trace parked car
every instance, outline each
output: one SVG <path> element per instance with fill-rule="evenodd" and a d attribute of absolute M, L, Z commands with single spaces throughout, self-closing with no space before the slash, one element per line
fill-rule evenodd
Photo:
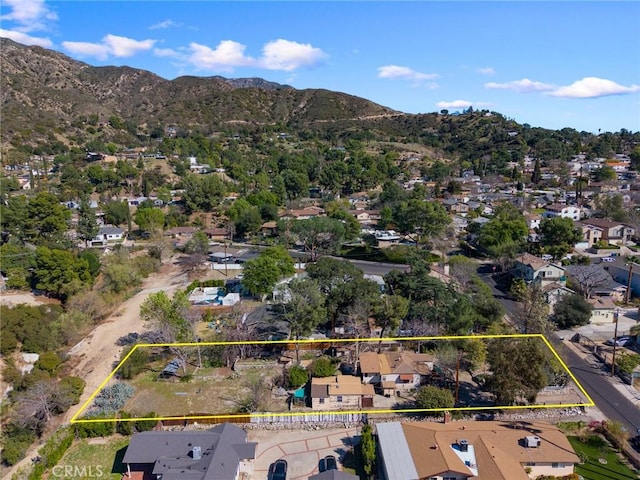
<path fill-rule="evenodd" d="M 325 471 L 332 470 L 337 470 L 337 462 L 336 458 L 332 455 L 329 455 L 320 460 L 319 465 L 319 472 L 321 473 Z"/>
<path fill-rule="evenodd" d="M 280 459 L 270 465 L 268 480 L 286 480 L 287 473 L 287 469 L 288 465 L 286 461 L 282 459 Z"/>
<path fill-rule="evenodd" d="M 630 445 L 637 451 L 640 452 L 640 435 L 637 435 L 629 440 Z"/>
<path fill-rule="evenodd" d="M 616 339 L 612 338 L 605 341 L 605 345 L 614 346 L 624 346 L 631 341 L 631 338 L 627 336 L 621 336 Z"/>

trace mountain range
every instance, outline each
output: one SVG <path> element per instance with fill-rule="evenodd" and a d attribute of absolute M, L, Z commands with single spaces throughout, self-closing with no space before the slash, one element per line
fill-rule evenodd
<path fill-rule="evenodd" d="M 42 132 L 53 129 L 59 132 L 72 126 L 74 120 L 94 114 L 105 120 L 114 115 L 139 125 L 146 124 L 206 125 L 214 126 L 226 123 L 269 124 L 297 124 L 401 115 L 401 113 L 355 96 L 321 89 L 299 89 L 257 78 L 229 79 L 220 76 L 208 77 L 182 76 L 170 81 L 148 71 L 125 66 L 119 67 L 112 66 L 96 67 L 73 59 L 61 53 L 36 46 L 26 46 L 2 37 L 0 41 L 0 64 L 3 72 L 0 81 L 0 96 L 3 120 L 1 129 L 3 143 L 17 138 L 27 130 Z"/>

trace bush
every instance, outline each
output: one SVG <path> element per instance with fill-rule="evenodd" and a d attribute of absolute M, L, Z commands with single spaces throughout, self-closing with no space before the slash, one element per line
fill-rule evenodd
<path fill-rule="evenodd" d="M 38 368 L 47 372 L 51 375 L 53 375 L 58 367 L 62 362 L 59 356 L 54 352 L 45 352 L 40 355 L 38 360 L 34 366 Z"/>
<path fill-rule="evenodd" d="M 297 388 L 307 383 L 308 379 L 308 374 L 307 370 L 300 366 L 295 365 L 287 370 L 286 377 L 286 384 L 287 388 Z"/>
<path fill-rule="evenodd" d="M 314 377 L 328 377 L 334 375 L 336 370 L 336 367 L 329 357 L 321 357 L 314 361 L 310 368 L 311 375 Z"/>
<path fill-rule="evenodd" d="M 83 392 L 86 385 L 85 381 L 81 378 L 77 377 L 64 377 L 60 382 L 60 387 L 69 395 L 69 399 L 72 405 L 78 404 L 81 396 Z"/>
<path fill-rule="evenodd" d="M 123 379 L 131 379 L 135 377 L 145 369 L 149 360 L 149 356 L 148 349 L 140 348 L 136 348 L 119 370 L 119 376 Z M 128 347 L 123 350 L 120 359 L 124 359 L 134 347 Z"/>
<path fill-rule="evenodd" d="M 116 432 L 121 435 L 128 436 L 133 433 L 133 426 L 134 422 L 130 421 L 118 421 L 116 425 Z M 133 418 L 131 414 L 127 412 L 121 412 L 120 417 L 121 420 Z"/>
<path fill-rule="evenodd" d="M 96 397 L 92 408 L 94 415 L 114 415 L 123 407 L 126 402 L 133 394 L 136 390 L 131 385 L 121 382 L 119 382 L 109 387 L 105 387 Z"/>
<path fill-rule="evenodd" d="M 415 402 L 418 408 L 425 409 L 442 409 L 451 408 L 454 406 L 455 400 L 452 393 L 448 389 L 443 389 L 433 386 L 424 386 L 419 389 L 415 399 Z"/>
<path fill-rule="evenodd" d="M 42 460 L 41 461 L 44 467 L 49 468 L 53 467 L 61 460 L 65 453 L 72 444 L 75 437 L 75 433 L 73 429 L 69 427 L 63 427 L 63 428 L 55 432 L 38 452 Z"/>
<path fill-rule="evenodd" d="M 36 439 L 36 435 L 28 429 L 19 427 L 13 424 L 6 425 L 3 433 L 4 439 L 4 445 L 0 457 L 3 463 L 10 466 L 15 464 L 24 458 L 27 450 Z"/>
<path fill-rule="evenodd" d="M 157 412 L 150 412 L 143 416 L 145 418 L 149 418 L 149 420 L 138 420 L 134 423 L 134 427 L 137 432 L 141 432 L 148 431 L 152 430 L 157 425 L 158 421 L 154 419 L 158 417 Z"/>
<path fill-rule="evenodd" d="M 115 431 L 115 420 L 107 420 L 107 415 L 88 415 L 90 416 L 83 417 L 82 420 L 96 420 L 102 418 L 106 419 L 103 421 L 96 421 L 88 423 L 75 423 L 75 432 L 77 437 L 82 438 L 104 437 L 112 435 Z"/>

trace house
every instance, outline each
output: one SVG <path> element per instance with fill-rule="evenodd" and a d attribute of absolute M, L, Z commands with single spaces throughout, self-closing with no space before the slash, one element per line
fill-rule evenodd
<path fill-rule="evenodd" d="M 164 232 L 164 235 L 177 240 L 187 240 L 192 238 L 194 234 L 199 230 L 195 227 L 188 227 L 174 227 Z"/>
<path fill-rule="evenodd" d="M 595 297 L 597 298 L 587 299 L 587 301 L 592 305 L 592 310 L 590 319 L 590 323 L 601 324 L 613 323 L 615 320 L 616 305 L 612 299 L 607 297 Z"/>
<path fill-rule="evenodd" d="M 272 237 L 277 235 L 277 222 L 275 221 L 268 221 L 270 222 L 266 222 L 261 225 L 261 234 L 265 237 Z"/>
<path fill-rule="evenodd" d="M 362 353 L 359 358 L 360 370 L 363 383 L 377 386 L 382 391 L 384 395 L 391 396 L 417 388 L 425 383 L 427 378 L 432 374 L 434 364 L 432 356 L 405 351 L 401 352 L 386 352 L 382 353 L 368 352 Z"/>
<path fill-rule="evenodd" d="M 322 208 L 314 206 L 310 206 L 303 209 L 294 209 L 290 210 L 281 218 L 286 219 L 290 219 L 301 220 L 308 219 L 320 216 L 324 216 L 325 212 Z"/>
<path fill-rule="evenodd" d="M 330 377 L 318 378 L 312 378 L 311 385 L 310 399 L 313 410 L 338 410 L 345 409 L 349 410 L 373 407 L 373 398 L 375 394 L 373 385 L 369 384 L 363 384 L 358 377 L 347 375 L 339 375 Z"/>
<path fill-rule="evenodd" d="M 227 228 L 223 227 L 219 227 L 215 228 L 208 228 L 203 231 L 209 240 L 217 242 L 223 242 L 230 239 L 230 232 Z"/>
<path fill-rule="evenodd" d="M 381 218 L 380 211 L 376 210 L 357 210 L 353 213 L 355 217 L 361 225 L 369 225 L 376 224 Z"/>
<path fill-rule="evenodd" d="M 640 296 L 640 264 L 633 262 L 627 263 L 627 259 L 623 257 L 618 257 L 612 262 L 607 264 L 607 269 L 613 280 L 625 286 L 630 286 L 630 293 L 634 296 Z"/>
<path fill-rule="evenodd" d="M 100 227 L 96 236 L 91 240 L 90 244 L 93 246 L 105 246 L 111 242 L 118 242 L 124 240 L 124 230 L 118 227 L 112 226 L 104 226 Z"/>
<path fill-rule="evenodd" d="M 565 436 L 556 426 L 540 421 L 521 423 L 493 421 L 461 421 L 445 423 L 425 422 L 413 422 L 407 423 L 393 422 L 376 424 L 378 443 L 378 459 L 382 480 L 444 479 L 467 480 L 528 480 L 543 475 L 559 477 L 573 473 L 574 467 L 580 460 Z"/>
<path fill-rule="evenodd" d="M 525 253 L 516 258 L 515 263 L 515 268 L 513 272 L 515 277 L 523 279 L 527 284 L 536 283 L 543 288 L 552 283 L 556 282 L 563 286 L 566 286 L 566 280 L 565 271 L 563 267 L 551 263 L 529 253 Z"/>
<path fill-rule="evenodd" d="M 225 423 L 205 431 L 153 431 L 138 433 L 133 436 L 122 461 L 127 467 L 127 473 L 123 474 L 123 479 L 133 478 L 144 480 L 237 480 L 253 473 L 253 461 L 256 456 L 257 443 L 247 442 L 247 433 L 233 424 Z"/>
<path fill-rule="evenodd" d="M 581 216 L 581 211 L 579 207 L 575 206 L 558 204 L 557 202 L 546 207 L 543 216 L 546 218 L 560 217 L 563 218 L 570 218 L 575 221 L 580 220 Z"/>
<path fill-rule="evenodd" d="M 538 214 L 526 214 L 525 217 L 528 227 L 531 230 L 539 229 L 542 218 L 542 216 Z"/>
<path fill-rule="evenodd" d="M 589 229 L 601 229 L 601 234 L 598 239 L 611 244 L 623 245 L 629 242 L 635 233 L 635 229 L 622 223 L 603 219 L 591 218 L 580 222 L 583 226 Z"/>

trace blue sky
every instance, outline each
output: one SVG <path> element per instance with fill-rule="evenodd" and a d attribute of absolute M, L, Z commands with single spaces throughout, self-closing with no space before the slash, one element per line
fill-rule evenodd
<path fill-rule="evenodd" d="M 182 75 L 241 77 L 259 77 L 300 88 L 323 88 L 357 95 L 402 112 L 417 113 L 462 109 L 470 106 L 497 111 L 522 123 L 556 129 L 567 127 L 594 132 L 640 129 L 640 2 L 483 2 L 394 2 L 152 1 L 78 1 L 2 0 L 0 15 L 0 34 L 22 43 L 49 47 L 92 65 L 125 65 L 146 69 L 170 80 Z"/>

